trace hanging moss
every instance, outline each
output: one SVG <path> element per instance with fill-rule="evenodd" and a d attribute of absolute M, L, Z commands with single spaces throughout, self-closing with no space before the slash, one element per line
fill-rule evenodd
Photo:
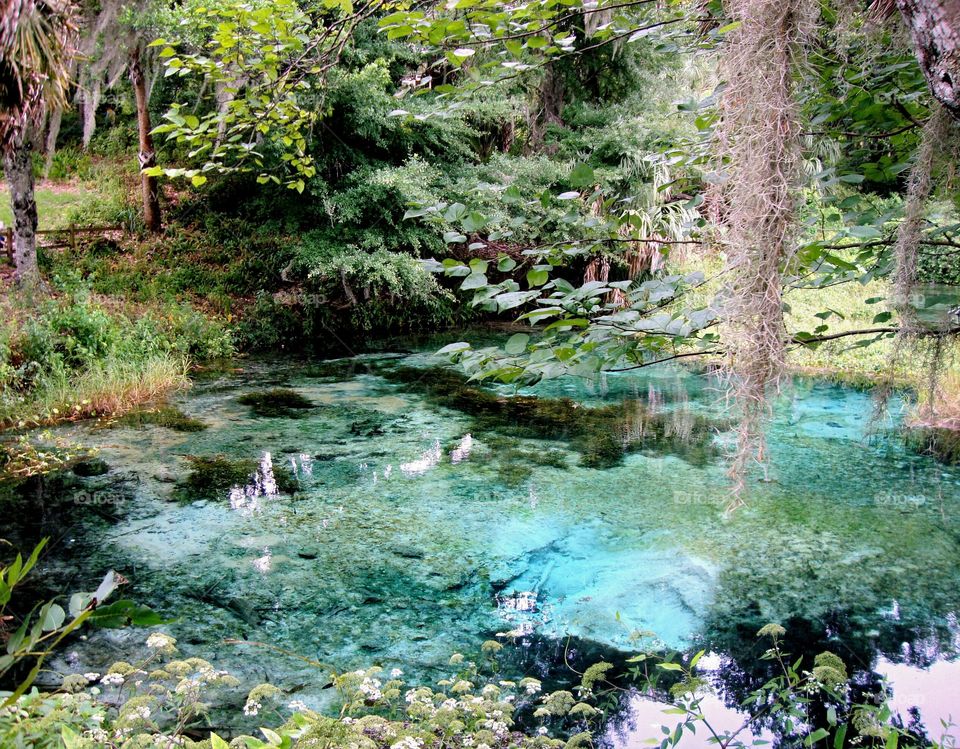
<path fill-rule="evenodd" d="M 305 411 L 316 407 L 311 401 L 293 390 L 282 388 L 275 388 L 269 390 L 252 392 L 240 396 L 237 402 L 251 407 L 251 411 L 255 416 L 270 417 L 293 417 L 300 416 Z"/>
<path fill-rule="evenodd" d="M 502 396 L 473 384 L 462 374 L 448 368 L 421 369 L 409 367 L 380 367 L 377 374 L 391 381 L 404 383 L 408 388 L 420 390 L 432 403 L 473 416 L 473 431 L 499 434 L 519 438 L 562 440 L 581 453 L 584 466 L 605 469 L 619 464 L 626 452 L 645 450 L 676 454 L 699 466 L 717 454 L 712 442 L 712 427 L 718 426 L 705 417 L 673 411 L 652 413 L 633 400 L 590 409 L 569 398 L 541 398 L 530 396 Z"/>
<path fill-rule="evenodd" d="M 198 432 L 206 429 L 207 425 L 203 422 L 187 415 L 177 408 L 170 406 L 161 406 L 147 410 L 140 410 L 129 413 L 116 420 L 114 424 L 123 426 L 140 427 L 148 425 L 155 425 L 181 432 Z"/>

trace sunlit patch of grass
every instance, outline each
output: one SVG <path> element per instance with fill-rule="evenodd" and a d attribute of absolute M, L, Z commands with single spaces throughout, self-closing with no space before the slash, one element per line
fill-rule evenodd
<path fill-rule="evenodd" d="M 36 426 L 99 416 L 117 416 L 128 412 L 143 403 L 157 400 L 174 390 L 188 386 L 187 363 L 183 358 L 169 354 L 155 354 L 140 360 L 112 355 L 82 370 L 73 372 L 57 371 L 43 375 L 26 398 L 3 401 L 0 412 L 0 426 Z"/>
<path fill-rule="evenodd" d="M 90 189 L 80 185 L 45 185 L 41 184 L 36 187 L 36 196 L 40 230 L 63 228 L 69 224 L 69 219 L 73 212 L 89 200 Z M 11 226 L 13 221 L 9 192 L 7 188 L 3 186 L 0 190 L 0 220 L 7 226 Z"/>

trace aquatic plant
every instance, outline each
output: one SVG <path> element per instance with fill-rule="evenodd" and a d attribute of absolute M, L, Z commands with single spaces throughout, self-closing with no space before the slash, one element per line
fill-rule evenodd
<path fill-rule="evenodd" d="M 315 408 L 314 403 L 294 390 L 283 388 L 275 388 L 270 390 L 256 391 L 242 395 L 237 399 L 239 403 L 250 406 L 253 414 L 257 416 L 268 417 L 295 417 L 301 415 L 304 411 Z"/>
<path fill-rule="evenodd" d="M 224 498 L 226 492 L 233 486 L 244 486 L 257 469 L 257 462 L 252 459 L 231 459 L 223 455 L 213 456 L 186 456 L 191 468 L 190 473 L 178 483 L 175 492 L 175 497 L 182 502 L 201 500 L 215 500 Z"/>
<path fill-rule="evenodd" d="M 189 502 L 201 500 L 213 501 L 225 499 L 230 489 L 249 485 L 259 469 L 257 460 L 251 459 L 235 459 L 219 454 L 212 456 L 185 456 L 191 467 L 191 472 L 177 483 L 173 496 L 180 502 Z M 277 463 L 270 466 L 277 493 L 292 494 L 301 489 L 299 480 L 285 464 Z"/>
<path fill-rule="evenodd" d="M 62 470 L 93 455 L 92 451 L 63 437 L 55 436 L 46 429 L 38 434 L 22 435 L 0 444 L 0 482 L 19 481 L 26 478 L 43 475 Z"/>
<path fill-rule="evenodd" d="M 195 432 L 204 430 L 208 427 L 204 422 L 189 416 L 176 407 L 167 405 L 162 405 L 154 408 L 140 409 L 128 413 L 116 420 L 112 424 L 135 427 L 154 425 L 181 432 Z"/>

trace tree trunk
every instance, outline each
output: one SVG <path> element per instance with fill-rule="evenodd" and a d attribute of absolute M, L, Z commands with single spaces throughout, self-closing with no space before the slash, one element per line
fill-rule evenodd
<path fill-rule="evenodd" d="M 565 83 L 562 74 L 558 73 L 553 63 L 549 61 L 544 68 L 544 74 L 539 88 L 537 92 L 537 99 L 534 103 L 534 109 L 529 113 L 528 122 L 529 135 L 528 140 L 528 151 L 535 153 L 541 151 L 544 145 L 546 131 L 549 125 L 553 124 L 562 125 L 561 113 L 564 105 L 565 89 Z"/>
<path fill-rule="evenodd" d="M 17 136 L 4 155 L 3 164 L 4 172 L 9 185 L 12 211 L 14 217 L 13 240 L 14 279 L 18 284 L 26 286 L 38 286 L 40 279 L 37 263 L 36 244 L 36 235 L 38 220 L 35 196 L 32 155 L 33 147 L 32 138 L 26 133 Z"/>
<path fill-rule="evenodd" d="M 896 0 L 896 4 L 911 33 L 917 58 L 934 97 L 944 105 L 954 118 L 960 120 L 960 0 Z"/>
<path fill-rule="evenodd" d="M 151 127 L 145 78 L 141 64 L 139 50 L 135 47 L 130 60 L 130 77 L 135 93 L 138 123 L 139 145 L 139 162 L 141 173 L 144 219 L 147 229 L 152 233 L 160 232 L 162 225 L 156 177 L 147 175 L 143 170 L 156 166 L 156 158 L 151 135 Z"/>
<path fill-rule="evenodd" d="M 44 179 L 48 178 L 56 151 L 56 146 L 62 122 L 63 108 L 57 107 L 50 115 L 45 145 L 45 162 L 43 174 Z"/>
<path fill-rule="evenodd" d="M 91 81 L 88 89 L 82 91 L 80 106 L 82 122 L 82 148 L 86 151 L 89 147 L 96 128 L 96 116 L 100 101 L 101 95 L 101 90 L 99 81 Z"/>

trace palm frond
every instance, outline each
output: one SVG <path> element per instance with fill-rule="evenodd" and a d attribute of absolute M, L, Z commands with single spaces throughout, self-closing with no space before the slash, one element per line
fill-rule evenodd
<path fill-rule="evenodd" d="M 65 0 L 0 0 L 3 15 L 0 19 L 0 144 L 6 144 L 25 126 L 28 120 L 40 118 L 46 107 L 63 106 L 66 102 L 71 80 L 71 64 L 76 33 L 75 6 Z"/>

